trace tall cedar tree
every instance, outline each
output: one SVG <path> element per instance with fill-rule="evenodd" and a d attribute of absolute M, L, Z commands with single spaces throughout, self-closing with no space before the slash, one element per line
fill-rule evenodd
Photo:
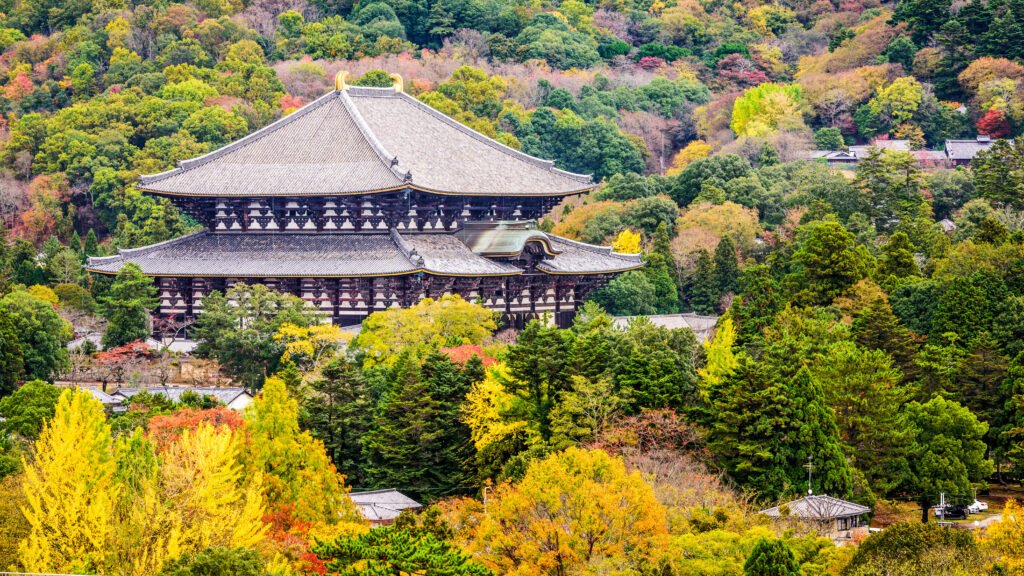
<path fill-rule="evenodd" d="M 763 265 L 751 265 L 744 270 L 741 283 L 741 296 L 734 301 L 732 311 L 737 327 L 737 343 L 743 345 L 750 344 L 762 333 L 763 329 L 771 324 L 779 311 L 783 308 L 784 302 L 781 286 L 772 275 L 770 269 Z"/>
<path fill-rule="evenodd" d="M 806 492 L 808 487 L 805 466 L 810 456 L 816 471 L 812 484 L 815 490 L 842 497 L 848 495 L 851 488 L 851 472 L 841 449 L 836 424 L 830 408 L 822 403 L 820 387 L 813 381 L 804 367 L 791 378 L 783 378 L 766 362 L 758 362 L 741 353 L 735 371 L 709 390 L 708 446 L 734 480 L 757 491 L 760 497 L 771 500 L 790 494 Z"/>
<path fill-rule="evenodd" d="M 669 245 L 669 236 L 664 222 L 658 226 L 654 236 L 653 248 L 647 256 L 646 266 L 642 269 L 654 286 L 656 299 L 655 306 L 657 312 L 662 314 L 679 312 L 679 291 L 676 279 L 675 263 Z"/>
<path fill-rule="evenodd" d="M 735 246 L 731 238 L 727 234 L 719 241 L 714 254 L 714 282 L 717 290 L 720 295 L 736 293 L 739 287 L 740 274 Z"/>
<path fill-rule="evenodd" d="M 871 255 L 864 246 L 857 244 L 855 236 L 834 220 L 813 221 L 800 228 L 797 246 L 792 256 L 794 269 L 786 279 L 795 303 L 809 305 L 829 305 L 835 297 L 870 273 L 874 264 Z"/>
<path fill-rule="evenodd" d="M 1024 353 L 1020 353 L 1010 364 L 1007 371 L 1007 377 L 1002 384 L 1004 395 L 1007 399 L 1001 420 L 1000 441 L 1000 449 L 996 452 L 1013 465 L 1013 471 L 1018 479 L 1024 476 Z"/>
<path fill-rule="evenodd" d="M 468 458 L 461 445 L 452 445 L 451 427 L 460 424 L 457 418 L 451 419 L 451 408 L 438 398 L 424 376 L 418 359 L 407 353 L 402 353 L 391 370 L 390 387 L 370 431 L 363 439 L 368 484 L 375 487 L 395 487 L 417 499 L 435 499 L 464 489 L 466 476 L 463 470 Z"/>
<path fill-rule="evenodd" d="M 372 403 L 362 371 L 343 357 L 338 357 L 324 367 L 319 378 L 311 383 L 312 392 L 305 403 L 301 418 L 302 428 L 309 430 L 317 438 L 323 442 L 329 456 L 339 471 L 346 475 L 352 487 L 364 487 L 366 483 L 361 441 L 372 425 Z"/>
<path fill-rule="evenodd" d="M 99 255 L 99 244 L 97 236 L 94 230 L 90 228 L 86 236 L 83 247 L 83 253 L 86 257 Z"/>
<path fill-rule="evenodd" d="M 900 324 L 888 302 L 883 299 L 873 301 L 853 319 L 851 330 L 857 344 L 867 349 L 884 351 L 891 356 L 895 364 L 902 371 L 904 383 L 916 379 L 919 371 L 915 361 L 919 343 L 912 332 Z"/>
<path fill-rule="evenodd" d="M 104 333 L 102 342 L 105 347 L 111 348 L 147 338 L 149 334 L 147 325 L 149 312 L 158 305 L 157 290 L 152 279 L 144 275 L 137 265 L 128 262 L 118 273 L 106 297 L 102 299 L 104 316 L 108 321 L 107 331 Z"/>
<path fill-rule="evenodd" d="M 532 320 L 520 334 L 516 343 L 508 349 L 507 363 L 512 379 L 506 385 L 509 391 L 524 399 L 531 413 L 527 417 L 538 424 L 541 435 L 546 440 L 550 438 L 550 413 L 561 391 L 569 389 L 571 380 L 570 360 L 573 356 L 574 344 L 571 331 L 563 330 Z"/>
<path fill-rule="evenodd" d="M 701 250 L 697 259 L 696 269 L 691 281 L 689 299 L 692 309 L 699 314 L 713 314 L 717 312 L 720 298 L 717 288 L 712 259 L 706 250 Z"/>

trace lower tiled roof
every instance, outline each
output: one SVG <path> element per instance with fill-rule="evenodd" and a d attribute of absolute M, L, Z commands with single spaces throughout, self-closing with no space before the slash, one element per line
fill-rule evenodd
<path fill-rule="evenodd" d="M 204 231 L 162 243 L 141 248 L 121 250 L 117 256 L 90 258 L 87 270 L 114 275 L 127 263 L 135 263 L 148 276 L 255 278 L 290 277 L 360 277 L 402 275 L 420 272 L 451 276 L 508 276 L 520 274 L 523 270 L 504 259 L 489 258 L 476 253 L 455 234 L 434 232 L 401 234 L 393 230 L 388 233 L 357 234 L 333 233 L 312 234 L 247 232 L 243 233 L 212 233 Z M 602 248 L 547 235 L 548 240 L 558 253 L 543 260 L 537 267 L 541 271 L 554 274 L 594 274 L 619 272 L 640 267 L 639 255 L 614 254 L 610 248 Z"/>

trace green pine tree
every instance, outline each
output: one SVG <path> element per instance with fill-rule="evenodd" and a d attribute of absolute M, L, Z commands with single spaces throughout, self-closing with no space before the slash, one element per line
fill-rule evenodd
<path fill-rule="evenodd" d="M 457 420 L 453 423 L 451 409 L 435 396 L 417 358 L 404 353 L 393 368 L 386 397 L 374 420 L 372 428 L 363 438 L 367 480 L 369 485 L 379 488 L 395 487 L 417 499 L 435 499 L 464 489 L 465 476 L 461 458 L 466 457 L 459 445 L 453 445 L 450 426 L 461 425 Z"/>
<path fill-rule="evenodd" d="M 801 576 L 800 568 L 790 547 L 783 540 L 761 538 L 755 545 L 744 565 L 744 576 Z"/>
<path fill-rule="evenodd" d="M 914 257 L 914 249 L 907 234 L 903 232 L 896 232 L 882 249 L 882 253 L 876 275 L 880 282 L 891 276 L 902 278 L 909 276 L 916 276 L 921 273 Z"/>
<path fill-rule="evenodd" d="M 720 297 L 717 287 L 712 259 L 706 250 L 701 250 L 699 254 L 695 272 L 691 280 L 689 299 L 692 309 L 699 314 L 714 314 L 718 309 Z"/>
<path fill-rule="evenodd" d="M 81 253 L 83 245 L 80 237 L 77 230 L 73 231 L 68 247 L 77 253 Z"/>
<path fill-rule="evenodd" d="M 718 293 L 723 295 L 738 292 L 740 276 L 735 246 L 731 238 L 727 234 L 719 241 L 714 254 L 714 281 Z"/>
<path fill-rule="evenodd" d="M 94 229 L 90 228 L 84 241 L 83 252 L 85 256 L 99 256 L 99 245 L 96 233 L 95 233 Z"/>
<path fill-rule="evenodd" d="M 148 337 L 148 313 L 158 305 L 157 289 L 151 278 L 144 275 L 139 267 L 129 262 L 118 273 L 106 297 L 102 299 L 104 315 L 108 322 L 107 330 L 104 334 L 102 342 L 106 348 L 115 347 Z"/>
<path fill-rule="evenodd" d="M 418 526 L 406 516 L 400 516 L 394 525 L 381 527 L 356 536 L 342 536 L 331 542 L 317 544 L 313 549 L 318 558 L 325 561 L 329 572 L 341 576 L 384 576 L 402 574 L 421 574 L 425 576 L 493 576 L 490 570 L 474 561 L 449 542 L 447 531 L 440 527 L 441 522 L 430 520 L 430 510 L 425 515 L 424 526 Z"/>
<path fill-rule="evenodd" d="M 777 313 L 783 308 L 784 302 L 781 286 L 772 276 L 769 267 L 762 265 L 747 266 L 742 275 L 741 284 L 741 295 L 733 302 L 732 311 L 737 327 L 737 344 L 749 344 L 762 333 L 763 329 L 773 322 Z"/>
<path fill-rule="evenodd" d="M 322 368 L 321 376 L 310 384 L 311 391 L 304 403 L 304 409 L 301 414 L 301 426 L 323 442 L 328 454 L 338 470 L 346 476 L 351 487 L 366 487 L 365 462 L 361 447 L 361 441 L 373 424 L 373 407 L 362 371 L 343 356 L 339 356 Z"/>

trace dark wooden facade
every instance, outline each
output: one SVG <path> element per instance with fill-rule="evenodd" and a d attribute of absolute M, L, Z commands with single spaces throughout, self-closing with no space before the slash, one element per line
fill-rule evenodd
<path fill-rule="evenodd" d="M 171 197 L 172 202 L 211 231 L 353 232 L 394 228 L 413 230 L 454 230 L 463 221 L 486 221 L 537 220 L 561 201 L 561 197 L 543 196 L 508 197 L 496 196 L 454 196 L 429 193 L 413 190 L 406 190 L 394 193 L 327 197 L 261 197 L 249 198 Z"/>

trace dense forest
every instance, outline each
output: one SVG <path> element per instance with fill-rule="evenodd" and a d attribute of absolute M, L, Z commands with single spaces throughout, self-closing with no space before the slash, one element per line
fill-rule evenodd
<path fill-rule="evenodd" d="M 122 575 L 281 574 L 1005 575 L 1024 574 L 1024 516 L 1012 497 L 983 531 L 939 528 L 928 511 L 943 498 L 965 502 L 990 489 L 1017 490 L 1024 479 L 1024 2 L 1017 0 L 742 0 L 192 0 L 0 0 L 0 570 Z M 144 346 L 157 289 L 132 265 L 112 279 L 84 272 L 85 258 L 175 238 L 199 227 L 170 203 L 137 190 L 136 180 L 217 148 L 294 111 L 331 89 L 340 70 L 356 85 L 390 86 L 399 73 L 406 92 L 483 134 L 601 183 L 590 195 L 564 201 L 538 223 L 546 232 L 642 255 L 645 265 L 597 290 L 568 329 L 537 321 L 516 332 L 479 305 L 451 296 L 372 315 L 355 338 L 318 318 L 301 300 L 256 285 L 209 295 L 193 330 L 195 356 L 259 395 L 243 414 L 207 397 L 136 394 L 125 412 L 107 414 L 93 395 L 66 385 L 88 369 L 112 383 L 131 383 L 141 370 L 160 375 L 184 359 Z M 771 521 L 756 512 L 810 491 L 898 513 L 882 532 L 843 548 L 797 521 Z M 394 487 L 430 506 L 387 527 L 370 530 L 345 493 Z M 997 141 L 967 165 L 929 164 L 918 152 L 982 135 Z M 701 343 L 691 330 L 661 328 L 645 316 L 685 312 L 719 316 L 713 338 Z M 873 144 L 854 166 L 833 167 L 809 153 Z M 72 338 L 94 330 L 104 337 L 69 351 Z M 622 327 L 613 316 L 639 316 Z"/>

